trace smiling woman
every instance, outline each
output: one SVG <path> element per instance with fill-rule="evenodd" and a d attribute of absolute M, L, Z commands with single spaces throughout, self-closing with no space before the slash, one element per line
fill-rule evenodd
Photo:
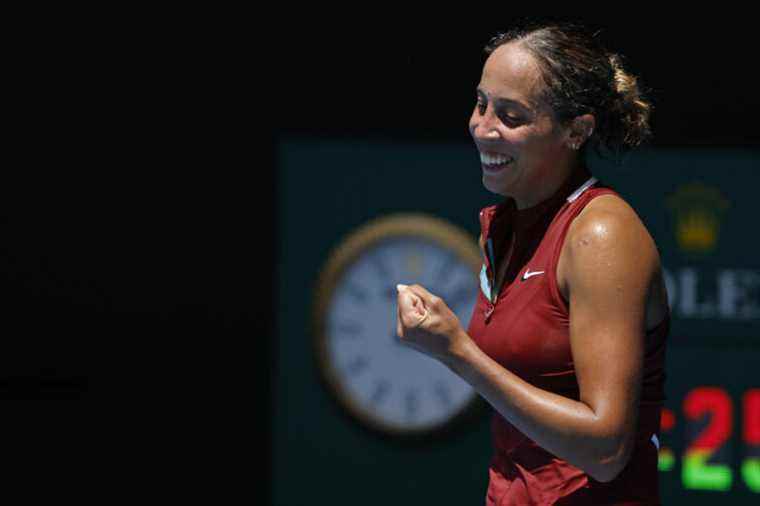
<path fill-rule="evenodd" d="M 556 175 L 563 180 L 570 165 L 579 163 L 586 148 L 591 145 L 600 153 L 607 151 L 619 152 L 638 145 L 650 136 L 648 123 L 651 106 L 641 95 L 635 78 L 623 71 L 620 56 L 606 53 L 592 37 L 584 37 L 582 31 L 568 26 L 563 30 L 546 28 L 517 29 L 494 38 L 485 50 L 490 55 L 484 66 L 480 83 L 477 88 L 477 102 L 469 123 L 469 129 L 481 154 L 484 172 L 484 185 L 493 192 L 507 196 L 517 194 L 518 208 L 529 207 L 543 200 L 552 189 L 551 185 L 539 184 Z M 529 191 L 524 197 L 526 186 L 535 189 L 543 186 L 544 192 Z M 510 171 L 505 170 L 514 161 Z"/>
<path fill-rule="evenodd" d="M 611 188 L 600 183 L 587 169 L 584 157 L 590 145 L 601 153 L 620 153 L 648 139 L 650 107 L 634 78 L 621 67 L 620 57 L 609 53 L 578 25 L 541 25 L 516 29 L 496 37 L 489 43 L 469 129 L 480 155 L 484 187 L 505 199 L 480 211 L 482 267 L 479 296 L 466 331 L 443 299 L 418 285 L 399 288 L 397 329 L 404 343 L 445 363 L 494 407 L 493 430 L 494 453 L 490 468 L 486 504 L 658 504 L 657 446 L 660 412 L 664 398 L 664 360 L 670 313 L 657 247 L 635 211 Z"/>

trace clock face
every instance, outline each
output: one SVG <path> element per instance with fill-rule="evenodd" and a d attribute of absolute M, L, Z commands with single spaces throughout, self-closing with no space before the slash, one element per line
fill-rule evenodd
<path fill-rule="evenodd" d="M 397 309 L 396 284 L 419 284 L 441 297 L 458 317 L 463 327 L 467 328 L 479 289 L 477 267 L 481 262 L 476 245 L 472 248 L 452 247 L 452 235 L 438 234 L 450 239 L 442 242 L 440 237 L 429 237 L 422 231 L 416 235 L 387 233 L 364 245 L 335 273 L 334 284 L 325 296 L 321 348 L 322 366 L 330 384 L 342 405 L 354 416 L 376 428 L 393 433 L 423 433 L 441 428 L 472 405 L 477 395 L 470 386 L 437 360 L 401 344 L 396 333 Z M 474 244 L 473 240 L 462 233 L 457 236 Z"/>

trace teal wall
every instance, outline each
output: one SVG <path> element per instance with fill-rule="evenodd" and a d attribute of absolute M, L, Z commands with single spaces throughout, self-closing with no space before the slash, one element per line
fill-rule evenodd
<path fill-rule="evenodd" d="M 349 418 L 332 399 L 321 382 L 314 359 L 311 319 L 314 283 L 331 249 L 345 236 L 369 220 L 393 212 L 426 212 L 450 221 L 478 237 L 478 210 L 499 200 L 482 188 L 478 155 L 471 144 L 340 139 L 323 140 L 283 138 L 278 145 L 277 245 L 278 273 L 276 316 L 273 429 L 273 505 L 336 504 L 481 504 L 484 499 L 490 450 L 488 416 L 483 414 L 444 439 L 414 444 L 380 438 Z M 642 150 L 629 156 L 621 167 L 597 161 L 590 163 L 594 174 L 615 187 L 638 212 L 658 244 L 668 276 L 674 318 L 668 355 L 667 405 L 675 417 L 675 426 L 663 434 L 662 445 L 675 455 L 673 466 L 661 472 L 661 494 L 666 504 L 711 504 L 717 499 L 731 498 L 738 505 L 757 498 L 739 472 L 741 463 L 759 449 L 743 440 L 743 393 L 760 386 L 760 256 L 755 195 L 760 184 L 756 151 Z M 714 422 L 709 416 L 688 421 L 682 404 L 688 393 L 701 386 L 713 386 L 725 390 L 734 418 L 724 444 L 713 452 L 709 464 L 722 465 L 733 481 L 727 491 L 689 489 L 684 486 L 682 456 L 702 430 Z M 697 486 L 715 485 L 703 479 Z M 679 236 L 692 242 L 679 243 Z"/>

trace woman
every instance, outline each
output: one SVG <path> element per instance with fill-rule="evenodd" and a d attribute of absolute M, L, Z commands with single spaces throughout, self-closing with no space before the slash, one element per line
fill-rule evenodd
<path fill-rule="evenodd" d="M 480 293 L 467 331 L 443 301 L 418 285 L 399 285 L 397 331 L 403 342 L 441 361 L 475 388 L 495 409 L 493 424 L 494 453 L 489 470 L 486 504 L 658 504 L 657 461 L 660 410 L 664 399 L 664 355 L 670 315 L 657 247 L 635 212 L 615 191 L 593 179 L 583 161 L 589 147 L 621 153 L 647 139 L 650 107 L 640 93 L 635 79 L 624 71 L 617 56 L 608 54 L 593 38 L 570 26 L 548 25 L 515 30 L 495 37 L 486 48 L 488 55 L 477 90 L 478 101 L 468 126 L 481 156 L 484 187 L 506 198 L 500 204 L 482 209 L 480 244 L 484 258 Z"/>

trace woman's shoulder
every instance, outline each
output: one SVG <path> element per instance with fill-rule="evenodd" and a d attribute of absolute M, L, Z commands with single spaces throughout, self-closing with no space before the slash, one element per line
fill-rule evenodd
<path fill-rule="evenodd" d="M 648 283 L 656 274 L 660 266 L 660 258 L 654 241 L 632 207 L 618 195 L 606 194 L 591 199 L 570 226 L 561 249 L 556 271 L 558 287 L 565 300 L 569 300 L 572 292 L 591 294 L 596 293 L 603 294 L 626 287 L 639 287 L 645 294 Z"/>
<path fill-rule="evenodd" d="M 588 201 L 569 227 L 565 244 L 569 246 L 570 252 L 599 248 L 611 251 L 619 251 L 626 254 L 646 254 L 647 248 L 656 251 L 654 241 L 643 222 L 634 209 L 625 199 L 615 192 L 599 192 Z M 636 246 L 632 252 L 628 246 L 632 245 Z"/>
<path fill-rule="evenodd" d="M 600 221 L 611 224 L 625 224 L 629 225 L 634 224 L 644 225 L 634 208 L 618 193 L 613 188 L 604 185 L 600 185 L 590 189 L 587 201 L 583 203 L 583 207 L 577 215 L 573 224 L 582 226 L 588 226 Z"/>

